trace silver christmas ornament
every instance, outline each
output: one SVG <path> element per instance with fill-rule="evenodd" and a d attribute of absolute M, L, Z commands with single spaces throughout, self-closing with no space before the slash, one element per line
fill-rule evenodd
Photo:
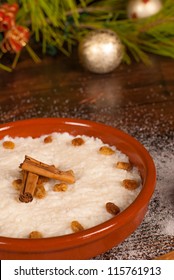
<path fill-rule="evenodd" d="M 79 58 L 82 65 L 87 69 L 92 72 L 101 74 L 106 73 L 108 73 L 112 71 L 121 63 L 123 56 L 123 46 L 118 36 L 115 32 L 108 30 L 103 30 L 90 32 L 80 43 L 79 46 Z"/>
<path fill-rule="evenodd" d="M 162 8 L 163 6 L 161 1 L 159 0 L 130 0 L 128 3 L 127 10 L 128 18 L 145 18 L 154 15 L 159 12 Z"/>

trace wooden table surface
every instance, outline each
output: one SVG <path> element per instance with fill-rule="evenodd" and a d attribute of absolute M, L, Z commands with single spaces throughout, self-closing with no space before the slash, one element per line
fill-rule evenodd
<path fill-rule="evenodd" d="M 0 123 L 38 117 L 72 117 L 91 120 L 104 123 L 120 129 L 128 133 L 140 141 L 149 151 L 154 159 L 157 169 L 157 184 L 155 192 L 150 203 L 148 212 L 143 222 L 135 232 L 120 245 L 99 256 L 94 259 L 153 259 L 161 254 L 169 252 L 174 249 L 174 227 L 173 223 L 174 211 L 174 147 L 173 143 L 174 135 L 174 60 L 166 58 L 151 56 L 152 66 L 146 66 L 140 63 L 134 63 L 129 66 L 122 64 L 112 73 L 108 74 L 100 75 L 90 73 L 83 69 L 79 63 L 76 51 L 73 52 L 72 58 L 68 58 L 60 54 L 56 57 L 45 57 L 40 64 L 35 64 L 29 56 L 21 58 L 14 72 L 10 73 L 0 70 Z"/>

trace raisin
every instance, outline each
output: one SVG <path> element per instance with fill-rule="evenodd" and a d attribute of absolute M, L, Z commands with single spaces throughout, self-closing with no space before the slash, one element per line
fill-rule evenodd
<path fill-rule="evenodd" d="M 74 232 L 78 232 L 84 230 L 84 227 L 77 221 L 72 221 L 71 224 L 71 228 L 73 231 Z"/>
<path fill-rule="evenodd" d="M 100 146 L 99 152 L 100 154 L 107 155 L 111 155 L 115 153 L 116 152 L 109 147 L 107 146 L 102 146 L 101 148 Z"/>
<path fill-rule="evenodd" d="M 84 144 L 85 143 L 83 139 L 79 137 L 75 138 L 71 141 L 71 142 L 73 146 L 80 146 Z"/>
<path fill-rule="evenodd" d="M 107 202 L 106 204 L 106 208 L 107 212 L 113 215 L 118 215 L 116 214 L 120 213 L 120 208 L 118 206 L 111 202 Z"/>
<path fill-rule="evenodd" d="M 29 238 L 32 239 L 36 239 L 43 238 L 42 232 L 41 234 L 39 231 L 33 231 L 29 234 Z"/>
<path fill-rule="evenodd" d="M 68 187 L 67 184 L 63 183 L 59 183 L 61 184 L 55 184 L 53 188 L 54 191 L 57 192 L 65 192 L 66 191 Z"/>
<path fill-rule="evenodd" d="M 4 141 L 3 143 L 3 147 L 6 149 L 14 149 L 15 145 L 14 142 L 10 141 Z"/>
<path fill-rule="evenodd" d="M 123 183 L 122 181 L 124 187 L 129 190 L 134 190 L 138 188 L 139 186 L 139 184 L 136 180 L 126 179 L 124 181 L 123 179 Z"/>

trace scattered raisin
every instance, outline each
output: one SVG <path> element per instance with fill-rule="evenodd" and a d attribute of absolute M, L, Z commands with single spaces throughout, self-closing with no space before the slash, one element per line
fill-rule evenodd
<path fill-rule="evenodd" d="M 107 212 L 113 215 L 117 215 L 120 211 L 120 208 L 118 206 L 111 202 L 107 202 L 109 203 L 106 203 L 106 208 Z"/>
<path fill-rule="evenodd" d="M 43 238 L 42 232 L 41 234 L 39 231 L 33 231 L 29 234 L 29 238 L 34 239 Z"/>
<path fill-rule="evenodd" d="M 101 148 L 100 146 L 99 152 L 100 154 L 107 155 L 111 155 L 115 153 L 116 152 L 109 147 L 107 146 L 102 146 Z"/>
<path fill-rule="evenodd" d="M 123 169 L 129 171 L 133 168 L 132 167 L 131 163 L 127 162 L 117 162 L 116 164 L 116 168 L 121 169 Z"/>
<path fill-rule="evenodd" d="M 6 149 L 14 149 L 15 145 L 14 142 L 10 141 L 4 141 L 3 143 L 3 147 Z"/>
<path fill-rule="evenodd" d="M 84 230 L 83 226 L 77 221 L 72 221 L 71 224 L 71 228 L 73 231 L 74 232 L 78 232 Z"/>
<path fill-rule="evenodd" d="M 44 143 L 51 143 L 53 140 L 51 135 L 48 136 L 44 138 Z"/>
<path fill-rule="evenodd" d="M 139 186 L 139 184 L 136 180 L 126 179 L 124 181 L 123 179 L 123 183 L 122 181 L 124 187 L 129 190 L 133 190 L 138 188 Z"/>
<path fill-rule="evenodd" d="M 71 141 L 71 142 L 73 146 L 80 146 L 84 144 L 85 143 L 83 139 L 79 137 L 75 138 Z"/>
<path fill-rule="evenodd" d="M 60 184 L 55 184 L 53 188 L 54 191 L 57 192 L 65 192 L 66 191 L 68 187 L 67 184 L 63 183 L 58 183 Z"/>
<path fill-rule="evenodd" d="M 22 186 L 22 179 L 17 179 L 13 181 L 12 184 L 15 189 L 20 191 Z"/>
<path fill-rule="evenodd" d="M 46 191 L 43 185 L 44 184 L 37 184 L 34 195 L 36 198 L 41 199 L 45 197 L 46 195 Z"/>

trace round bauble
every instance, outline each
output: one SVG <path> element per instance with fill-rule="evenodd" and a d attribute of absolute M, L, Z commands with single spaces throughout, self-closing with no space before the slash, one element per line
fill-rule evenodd
<path fill-rule="evenodd" d="M 127 13 L 129 18 L 145 18 L 154 15 L 159 12 L 162 8 L 163 6 L 161 1 L 159 0 L 130 0 L 128 3 L 127 9 Z"/>
<path fill-rule="evenodd" d="M 122 50 L 124 49 L 122 44 L 117 34 L 111 30 L 107 30 L 103 29 L 105 30 L 94 31 L 90 32 L 84 39 L 83 38 L 79 45 L 79 58 L 82 65 L 88 70 L 94 73 L 102 74 L 111 72 L 112 71 L 121 63 L 123 56 L 124 51 Z"/>

